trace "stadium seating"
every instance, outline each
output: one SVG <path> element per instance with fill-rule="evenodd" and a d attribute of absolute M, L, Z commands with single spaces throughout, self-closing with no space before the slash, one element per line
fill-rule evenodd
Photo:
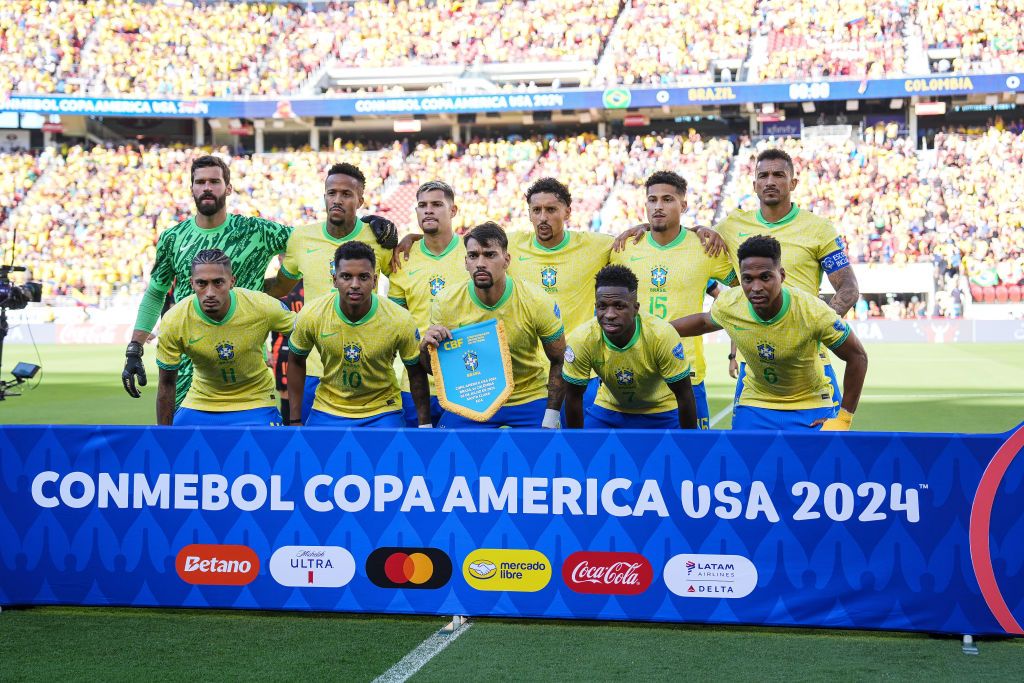
<path fill-rule="evenodd" d="M 1024 44 L 1021 28 L 1024 23 L 1024 4 L 1016 0 L 999 0 L 981 3 L 967 0 L 917 0 L 919 19 L 926 46 L 933 49 L 951 50 L 955 55 L 938 68 L 955 72 L 1011 72 L 1024 70 Z"/>

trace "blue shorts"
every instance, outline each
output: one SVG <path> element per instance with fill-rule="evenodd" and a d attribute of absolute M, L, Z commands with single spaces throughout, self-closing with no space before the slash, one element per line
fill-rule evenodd
<path fill-rule="evenodd" d="M 587 409 L 594 404 L 601 382 L 599 378 L 595 377 L 590 379 L 585 390 L 582 402 L 584 414 L 586 414 Z M 565 410 L 565 403 L 564 400 L 560 412 L 560 424 L 564 426 L 567 422 Z"/>
<path fill-rule="evenodd" d="M 697 384 L 691 384 L 695 401 L 698 429 L 705 430 L 710 429 L 710 416 L 706 390 L 704 382 Z M 674 427 L 678 428 L 678 420 L 676 419 Z"/>
<path fill-rule="evenodd" d="M 402 411 L 396 411 L 384 413 L 365 418 L 348 418 L 313 409 L 310 414 L 305 426 L 314 427 L 334 427 L 349 428 L 353 427 L 366 428 L 380 428 L 399 429 L 405 426 Z"/>
<path fill-rule="evenodd" d="M 305 380 L 304 387 L 302 410 L 301 414 L 302 424 L 306 424 L 309 418 L 315 398 L 316 391 L 321 381 L 321 377 L 307 376 Z"/>
<path fill-rule="evenodd" d="M 825 374 L 830 381 L 832 388 L 832 399 L 834 408 L 838 409 L 842 400 L 842 395 L 837 377 L 833 366 L 828 361 L 827 357 L 823 357 Z M 746 366 L 745 361 L 739 364 L 739 370 L 734 398 L 734 417 L 735 415 L 735 409 L 739 404 L 739 400 L 743 389 Z"/>
<path fill-rule="evenodd" d="M 836 409 L 831 407 L 791 410 L 781 410 L 739 405 L 734 408 L 732 430 L 771 430 L 794 431 L 817 431 L 819 427 L 811 427 L 811 423 L 817 419 L 835 417 Z"/>
<path fill-rule="evenodd" d="M 236 411 L 214 412 L 181 407 L 176 412 L 173 418 L 173 426 L 279 426 L 284 424 L 279 409 L 275 407 L 267 407 Z"/>
<path fill-rule="evenodd" d="M 411 393 L 402 391 L 401 395 L 402 407 L 406 427 L 413 428 L 418 428 L 419 424 L 418 416 L 414 402 Z M 435 428 L 444 412 L 435 396 L 430 396 L 431 423 Z"/>
<path fill-rule="evenodd" d="M 490 429 L 509 427 L 541 428 L 547 406 L 547 399 L 545 398 L 514 406 L 506 406 L 501 408 L 486 422 L 477 422 L 450 412 L 444 412 L 437 427 L 449 429 L 463 429 L 467 428 Z"/>
<path fill-rule="evenodd" d="M 605 429 L 668 429 L 679 428 L 678 411 L 673 411 L 645 414 L 631 414 L 615 411 L 596 405 L 592 405 L 586 409 L 584 419 L 584 427 L 588 429 L 598 428 Z"/>

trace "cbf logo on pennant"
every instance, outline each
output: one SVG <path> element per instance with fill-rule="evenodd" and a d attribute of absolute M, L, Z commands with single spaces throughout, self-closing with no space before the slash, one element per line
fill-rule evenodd
<path fill-rule="evenodd" d="M 440 404 L 445 410 L 478 422 L 489 420 L 502 407 L 514 389 L 510 353 L 503 323 L 497 320 L 488 320 L 450 331 L 453 339 L 443 342 L 437 350 L 430 348 L 430 358 Z"/>

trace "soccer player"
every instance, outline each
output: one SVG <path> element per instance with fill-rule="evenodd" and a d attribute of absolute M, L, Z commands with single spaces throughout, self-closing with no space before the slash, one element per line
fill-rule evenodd
<path fill-rule="evenodd" d="M 281 297 L 288 293 L 301 278 L 308 300 L 312 301 L 329 293 L 334 286 L 334 253 L 340 245 L 357 240 L 371 246 L 375 255 L 375 273 L 390 274 L 391 249 L 377 241 L 371 227 L 357 216 L 356 212 L 363 204 L 366 179 L 360 169 L 349 163 L 338 163 L 329 168 L 325 181 L 324 199 L 327 216 L 325 221 L 296 227 L 288 241 L 282 266 L 274 279 L 268 280 L 266 290 L 273 296 Z M 318 385 L 324 372 L 324 366 L 318 353 L 314 348 L 307 359 L 306 382 L 303 393 L 306 402 L 301 406 L 303 422 L 309 417 Z"/>
<path fill-rule="evenodd" d="M 725 254 L 709 256 L 698 239 L 682 228 L 681 220 L 687 206 L 686 195 L 687 183 L 680 175 L 669 171 L 658 171 L 645 181 L 646 209 L 651 230 L 641 242 L 627 243 L 624 249 L 611 255 L 611 263 L 625 266 L 637 274 L 643 284 L 638 293 L 641 310 L 662 320 L 672 320 L 702 311 L 704 296 L 710 280 L 718 280 L 730 285 L 735 279 L 733 268 Z M 708 429 L 710 417 L 704 380 L 706 368 L 702 339 L 684 339 L 685 354 L 692 364 L 692 389 L 695 399 L 699 429 Z"/>
<path fill-rule="evenodd" d="M 492 222 L 486 222 L 472 229 L 464 238 L 466 253 L 465 266 L 472 279 L 464 285 L 448 288 L 434 304 L 431 315 L 431 326 L 423 336 L 420 345 L 422 364 L 429 369 L 429 346 L 436 348 L 452 336 L 449 330 L 491 319 L 503 320 L 508 341 L 515 387 L 505 404 L 484 424 L 447 412 L 442 415 L 439 426 L 443 428 L 468 427 L 492 428 L 507 427 L 534 427 L 557 428 L 565 388 L 562 373 L 565 339 L 557 304 L 538 286 L 507 275 L 510 259 L 507 238 L 503 228 Z"/>
<path fill-rule="evenodd" d="M 179 301 L 165 314 L 157 348 L 159 375 L 157 397 L 157 424 L 183 426 L 208 425 L 237 425 L 264 426 L 281 424 L 282 418 L 277 408 L 274 378 L 264 359 L 263 345 L 270 332 L 288 333 L 296 316 L 279 301 L 263 293 L 237 288 L 230 260 L 222 250 L 201 250 L 193 259 L 190 286 L 194 293 Z M 178 371 L 187 356 L 195 375 L 184 401 L 175 413 L 175 393 Z"/>
<path fill-rule="evenodd" d="M 863 386 L 868 360 L 861 343 L 837 313 L 814 295 L 784 285 L 787 275 L 782 263 L 781 244 L 772 236 L 754 236 L 742 243 L 736 252 L 740 267 L 740 286 L 721 293 L 712 305 L 710 313 L 699 313 L 671 322 L 681 336 L 694 336 L 725 329 L 747 360 L 747 376 L 733 416 L 733 429 L 807 430 L 844 431 L 850 429 Z M 818 351 L 820 345 L 826 346 L 846 362 L 842 405 L 837 414 L 833 405 L 830 382 L 823 372 Z"/>
<path fill-rule="evenodd" d="M 465 249 L 462 241 L 455 236 L 452 227 L 452 220 L 458 213 L 454 192 L 448 184 L 438 180 L 422 184 L 417 191 L 415 210 L 418 224 L 423 234 L 423 240 L 411 250 L 410 257 L 404 267 L 391 273 L 388 298 L 410 311 L 422 335 L 430 325 L 430 314 L 433 303 L 447 287 L 463 285 L 468 279 L 465 264 Z M 407 426 L 414 427 L 420 423 L 409 388 L 407 372 L 402 379 L 402 403 Z M 437 401 L 431 378 L 431 421 L 436 426 L 443 412 Z"/>
<path fill-rule="evenodd" d="M 378 277 L 375 252 L 371 247 L 359 241 L 347 241 L 335 250 L 334 291 L 306 303 L 296 320 L 289 342 L 288 389 L 292 424 L 300 424 L 305 387 L 307 358 L 315 348 L 320 354 L 324 369 L 323 380 L 316 386 L 312 410 L 305 424 L 312 426 L 330 426 L 400 428 L 405 425 L 398 382 L 393 365 L 396 353 L 408 368 L 411 392 L 418 411 L 420 426 L 431 427 L 426 373 L 419 365 L 418 331 L 410 313 L 387 299 L 380 299 L 375 292 Z"/>
<path fill-rule="evenodd" d="M 670 324 L 649 314 L 639 314 L 638 281 L 634 273 L 623 265 L 608 265 L 596 274 L 596 317 L 571 332 L 567 339 L 563 377 L 567 383 L 565 410 L 568 428 L 628 428 L 641 429 L 676 428 L 693 429 L 697 427 L 696 408 L 690 380 L 690 364 L 686 358 L 683 344 Z M 583 393 L 592 371 L 596 371 L 602 381 L 595 404 L 584 409 Z"/>

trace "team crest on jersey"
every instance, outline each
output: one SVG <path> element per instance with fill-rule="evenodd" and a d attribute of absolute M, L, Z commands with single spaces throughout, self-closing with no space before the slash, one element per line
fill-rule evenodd
<path fill-rule="evenodd" d="M 549 266 L 543 269 L 540 274 L 542 285 L 547 288 L 554 287 L 557 283 L 557 269 Z"/>
<path fill-rule="evenodd" d="M 632 370 L 626 369 L 619 369 L 614 373 L 618 384 L 624 386 L 633 384 L 634 380 L 634 374 Z"/>
<path fill-rule="evenodd" d="M 680 342 L 673 348 L 672 352 L 673 356 L 680 360 L 685 360 L 685 351 L 682 343 Z"/>
<path fill-rule="evenodd" d="M 765 362 L 774 362 L 775 358 L 775 348 L 766 342 L 760 342 L 757 346 L 758 354 L 760 359 Z"/>
<path fill-rule="evenodd" d="M 358 363 L 361 359 L 361 352 L 362 350 L 360 345 L 355 343 L 346 343 L 343 348 L 344 360 L 349 363 Z"/>
<path fill-rule="evenodd" d="M 227 341 L 222 341 L 215 347 L 219 360 L 224 361 L 229 361 L 234 359 L 234 348 L 231 342 Z"/>
<path fill-rule="evenodd" d="M 429 285 L 432 296 L 437 296 L 443 289 L 446 283 L 442 276 L 438 275 L 433 275 L 429 281 Z"/>
<path fill-rule="evenodd" d="M 660 265 L 654 267 L 651 271 L 651 283 L 656 287 L 663 287 L 666 285 L 668 272 L 666 268 Z"/>
<path fill-rule="evenodd" d="M 463 362 L 468 372 L 475 372 L 479 366 L 478 354 L 474 351 L 467 351 L 463 356 Z"/>

